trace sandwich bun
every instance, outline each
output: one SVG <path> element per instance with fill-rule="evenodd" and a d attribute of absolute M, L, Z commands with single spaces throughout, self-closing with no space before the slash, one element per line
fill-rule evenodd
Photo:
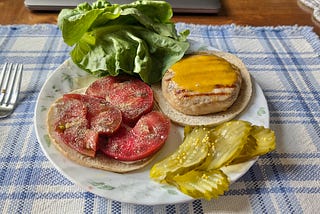
<path fill-rule="evenodd" d="M 186 57 L 203 56 L 213 56 L 222 59 L 223 63 L 228 63 L 233 69 L 237 77 L 233 80 L 232 87 L 225 85 L 219 86 L 218 91 L 224 93 L 219 93 L 195 92 L 179 86 L 173 79 L 174 75 L 175 75 L 174 66 L 167 71 L 164 76 L 161 83 L 151 85 L 154 92 L 155 103 L 159 108 L 166 115 L 174 122 L 183 126 L 189 125 L 190 126 L 213 126 L 231 120 L 242 112 L 246 107 L 251 99 L 252 91 L 252 84 L 250 74 L 244 64 L 239 58 L 232 54 L 218 51 L 208 51 L 204 52 L 196 52 L 186 56 Z M 196 77 L 189 76 L 189 82 Z M 204 81 L 212 81 L 214 80 L 209 78 Z M 198 69 L 202 69 L 200 65 Z"/>

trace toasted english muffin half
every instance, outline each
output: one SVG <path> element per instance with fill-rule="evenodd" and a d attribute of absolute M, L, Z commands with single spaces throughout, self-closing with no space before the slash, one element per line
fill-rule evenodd
<path fill-rule="evenodd" d="M 223 87 L 223 84 L 218 90 L 215 89 L 217 93 L 197 92 L 189 91 L 181 87 L 173 81 L 174 71 L 169 69 L 164 76 L 162 82 L 151 86 L 153 87 L 156 103 L 164 114 L 168 116 L 172 121 L 180 125 L 184 126 L 188 125 L 193 126 L 197 126 L 201 125 L 208 126 L 212 126 L 231 120 L 242 112 L 246 107 L 251 99 L 252 91 L 252 86 L 250 74 L 241 60 L 236 56 L 230 53 L 215 51 L 208 51 L 204 52 L 200 52 L 187 56 L 188 57 L 195 55 L 212 55 L 220 57 L 229 62 L 237 74 L 237 76 L 232 87 Z M 191 75 L 189 79 L 193 79 Z M 205 80 L 210 82 L 210 79 Z"/>
<path fill-rule="evenodd" d="M 53 119 L 58 112 L 56 108 L 58 104 L 62 98 L 58 98 L 50 107 L 47 116 L 47 126 L 48 134 L 52 143 L 53 143 L 58 150 L 60 152 L 66 157 L 82 166 L 99 169 L 112 172 L 120 173 L 124 173 L 140 169 L 144 167 L 150 163 L 154 158 L 157 154 L 154 154 L 144 159 L 136 161 L 127 162 L 123 161 L 119 161 L 115 159 L 109 157 L 102 153 L 98 152 L 95 157 L 90 157 L 86 155 L 80 153 L 63 142 L 57 134 L 55 130 L 54 119 Z M 86 88 L 81 88 L 69 93 L 78 93 L 80 94 L 85 92 Z"/>

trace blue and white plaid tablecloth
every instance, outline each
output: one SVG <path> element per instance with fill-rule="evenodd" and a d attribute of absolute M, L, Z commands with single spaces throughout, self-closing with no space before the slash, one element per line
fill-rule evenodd
<path fill-rule="evenodd" d="M 270 113 L 270 127 L 275 131 L 277 138 L 277 147 L 275 151 L 260 158 L 246 174 L 231 186 L 230 190 L 218 199 L 210 201 L 198 200 L 189 203 L 148 206 L 122 203 L 103 198 L 86 191 L 71 182 L 57 171 L 41 150 L 35 134 L 33 119 L 37 96 L 48 75 L 69 57 L 70 48 L 64 44 L 59 29 L 54 25 L 22 25 L 0 26 L 0 64 L 7 62 L 24 63 L 24 72 L 19 105 L 10 117 L 0 120 L 0 213 L 194 213 L 319 213 L 320 207 L 320 74 L 320 40 L 310 27 L 287 26 L 275 27 L 243 27 L 234 25 L 216 26 L 195 25 L 178 23 L 176 28 L 180 31 L 187 28 L 191 30 L 190 38 L 212 47 L 235 54 L 247 65 L 249 71 L 262 88 L 268 102 Z"/>

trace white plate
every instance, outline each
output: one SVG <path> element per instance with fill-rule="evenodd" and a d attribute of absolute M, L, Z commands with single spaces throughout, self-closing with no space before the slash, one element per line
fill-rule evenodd
<path fill-rule="evenodd" d="M 175 188 L 170 186 L 156 183 L 149 178 L 149 170 L 153 164 L 174 151 L 182 140 L 183 132 L 183 128 L 173 124 L 168 140 L 162 149 L 154 162 L 147 167 L 138 171 L 124 174 L 115 173 L 84 167 L 77 164 L 64 157 L 49 140 L 46 128 L 46 121 L 47 111 L 51 104 L 59 97 L 66 93 L 76 89 L 84 87 L 92 78 L 85 72 L 80 69 L 69 59 L 62 64 L 57 70 L 52 73 L 43 86 L 38 98 L 35 110 L 35 128 L 37 137 L 43 151 L 48 159 L 50 160 L 57 170 L 70 180 L 88 191 L 106 198 L 123 202 L 139 204 L 152 205 L 187 202 L 192 200 L 192 198 L 182 193 Z M 262 125 L 269 128 L 269 113 L 267 103 L 263 93 L 258 84 L 253 79 L 253 95 L 248 107 L 238 118 L 248 121 L 256 125 Z M 244 174 L 254 164 L 255 160 L 224 168 L 224 170 L 231 179 L 233 183 Z"/>

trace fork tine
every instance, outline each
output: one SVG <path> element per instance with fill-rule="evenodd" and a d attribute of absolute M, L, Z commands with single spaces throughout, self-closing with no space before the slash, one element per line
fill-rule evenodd
<path fill-rule="evenodd" d="M 0 78 L 1 81 L 0 86 L 1 90 L 3 88 L 2 85 L 4 81 L 4 75 L 8 65 L 8 63 L 4 63 L 6 64 L 4 65 L 2 71 L 0 75 L 1 75 Z"/>
<path fill-rule="evenodd" d="M 1 104 L 2 104 L 7 94 L 7 86 L 10 78 L 9 77 L 11 72 L 12 64 L 10 63 L 11 64 L 6 63 L 2 70 L 0 80 L 1 78 L 0 90 L 1 88 L 0 103 Z M 9 71 L 9 72 L 6 71 L 10 70 Z"/>
<path fill-rule="evenodd" d="M 7 106 L 9 103 L 9 99 L 10 99 L 12 94 L 13 86 L 15 79 L 14 79 L 16 74 L 17 68 L 17 64 L 14 68 L 13 64 L 10 64 L 10 68 L 7 75 L 8 79 L 7 77 L 6 87 L 5 87 L 6 89 L 5 94 L 6 94 L 4 102 Z"/>
<path fill-rule="evenodd" d="M 23 66 L 18 64 L 17 63 L 14 67 L 12 63 L 8 64 L 6 63 L 0 76 L 1 82 L 0 86 L 1 90 L 0 104 L 9 105 L 14 105 L 17 101 L 20 90 L 22 75 Z"/>
<path fill-rule="evenodd" d="M 11 99 L 12 101 L 12 102 L 16 104 L 20 91 L 21 84 L 22 78 L 23 66 L 22 64 L 18 64 L 17 67 L 17 72 L 15 84 L 14 89 L 14 94 Z"/>
<path fill-rule="evenodd" d="M 9 78 L 12 80 L 7 83 L 10 83 L 10 86 L 8 86 L 8 90 L 7 93 L 8 95 L 5 101 L 5 103 L 14 105 L 16 103 L 20 90 L 21 81 L 22 75 L 22 65 L 16 64 L 13 69 L 10 76 L 14 78 Z"/>

